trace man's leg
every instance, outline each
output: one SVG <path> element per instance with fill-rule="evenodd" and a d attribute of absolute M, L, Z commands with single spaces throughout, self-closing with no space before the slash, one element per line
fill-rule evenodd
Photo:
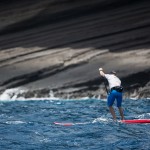
<path fill-rule="evenodd" d="M 116 119 L 116 115 L 113 107 L 111 106 L 109 106 L 109 109 L 112 116 L 115 121 Z"/>
<path fill-rule="evenodd" d="M 121 120 L 124 120 L 124 116 L 122 107 L 118 107 L 121 118 Z"/>
<path fill-rule="evenodd" d="M 116 120 L 116 117 L 114 109 L 112 106 L 115 100 L 115 97 L 113 92 L 109 93 L 107 101 L 107 104 L 109 108 L 109 110 L 114 120 Z"/>
<path fill-rule="evenodd" d="M 122 106 L 121 108 L 122 100 L 122 93 L 118 92 L 117 93 L 117 105 L 121 118 L 121 120 L 124 120 L 124 116 Z"/>

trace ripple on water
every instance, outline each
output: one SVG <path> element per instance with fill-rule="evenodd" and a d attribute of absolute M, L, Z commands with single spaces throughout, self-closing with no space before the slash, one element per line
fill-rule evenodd
<path fill-rule="evenodd" d="M 144 149 L 148 150 L 150 146 L 150 124 L 126 124 L 118 122 L 113 121 L 106 105 L 106 101 L 90 99 L 91 100 L 84 100 L 64 101 L 58 100 L 52 101 L 25 101 L 1 102 L 0 107 L 0 136 L 0 146 L 2 150 L 9 149 L 9 150 L 20 149 L 54 149 L 61 150 L 66 149 L 70 150 L 99 149 L 113 149 L 117 150 L 124 149 L 134 149 L 139 150 Z M 143 118 L 150 118 L 149 107 L 149 101 L 145 100 L 134 101 L 132 100 L 125 100 L 123 103 L 126 118 Z M 70 122 L 74 124 L 70 126 L 55 125 L 54 122 Z M 116 107 L 115 109 L 115 110 L 119 119 L 119 116 Z"/>

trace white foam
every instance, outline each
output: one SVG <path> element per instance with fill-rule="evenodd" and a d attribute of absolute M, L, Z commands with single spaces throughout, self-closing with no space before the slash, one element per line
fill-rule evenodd
<path fill-rule="evenodd" d="M 5 100 L 3 101 L 8 100 L 6 101 L 12 100 L 16 100 L 18 96 L 18 94 L 21 94 L 25 92 L 27 90 L 20 88 L 15 88 L 11 89 L 6 89 L 0 96 L 0 100 Z"/>
<path fill-rule="evenodd" d="M 87 96 L 87 97 L 74 98 L 70 99 L 72 98 L 65 99 L 67 98 L 64 99 L 59 97 L 55 97 L 53 92 L 51 89 L 49 92 L 48 97 L 41 97 L 43 98 L 36 97 L 26 98 L 20 95 L 24 95 L 22 94 L 26 95 L 28 92 L 30 90 L 23 87 L 19 87 L 19 88 L 6 89 L 0 96 L 0 101 L 15 101 L 17 100 L 22 101 L 27 100 L 31 101 L 32 100 L 37 100 L 35 101 L 40 100 L 87 100 L 92 99 L 104 101 L 105 101 L 106 103 L 107 99 L 100 99 L 100 95 L 97 99 L 94 95 L 93 98 L 91 98 Z M 129 98 L 132 100 L 139 100 L 136 98 Z M 149 99 L 150 99 L 150 98 L 146 98 Z"/>
<path fill-rule="evenodd" d="M 7 121 L 6 124 L 23 124 L 27 122 L 19 121 Z"/>
<path fill-rule="evenodd" d="M 0 101 L 13 101 L 20 100 L 18 101 L 31 100 L 60 100 L 60 98 L 54 97 L 54 95 L 52 91 L 50 91 L 49 96 L 49 97 L 38 98 L 32 97 L 34 98 L 26 98 L 18 95 L 24 94 L 22 93 L 27 93 L 28 91 L 27 89 L 23 88 L 13 88 L 11 89 L 6 89 L 0 96 Z"/>
<path fill-rule="evenodd" d="M 102 117 L 94 119 L 92 123 L 101 122 L 108 122 L 109 121 L 108 118 L 105 118 Z"/>
<path fill-rule="evenodd" d="M 136 116 L 138 117 L 136 118 L 143 119 L 148 117 L 149 118 L 150 117 L 150 113 L 145 113 L 141 115 Z"/>

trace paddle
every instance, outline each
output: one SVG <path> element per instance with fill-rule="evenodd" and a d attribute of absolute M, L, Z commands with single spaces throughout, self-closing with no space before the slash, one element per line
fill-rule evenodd
<path fill-rule="evenodd" d="M 107 81 L 105 77 L 103 77 L 104 79 L 104 84 L 107 95 L 109 92 L 107 88 Z"/>

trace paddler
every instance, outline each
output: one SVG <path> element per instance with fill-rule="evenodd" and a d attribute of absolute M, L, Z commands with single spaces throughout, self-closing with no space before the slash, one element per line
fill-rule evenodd
<path fill-rule="evenodd" d="M 103 68 L 99 68 L 100 75 L 105 78 L 107 79 L 109 85 L 110 91 L 108 94 L 107 100 L 107 104 L 109 108 L 109 110 L 114 120 L 116 120 L 116 116 L 113 106 L 115 100 L 117 101 L 117 105 L 121 118 L 121 120 L 124 120 L 124 116 L 122 106 L 121 108 L 122 101 L 122 97 L 123 97 L 122 93 L 123 89 L 121 85 L 121 80 L 116 76 L 116 72 L 115 71 L 111 71 L 111 73 L 107 74 L 104 73 Z"/>

